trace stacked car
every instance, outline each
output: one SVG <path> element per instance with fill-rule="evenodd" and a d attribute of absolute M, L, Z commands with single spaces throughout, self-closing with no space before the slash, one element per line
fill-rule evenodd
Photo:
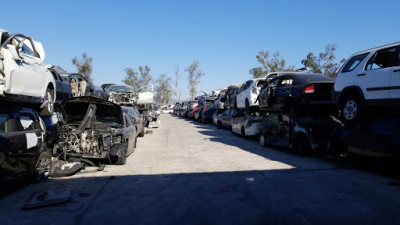
<path fill-rule="evenodd" d="M 22 34 L 12 34 L 4 30 L 0 30 L 0 159 L 0 188 L 7 187 L 11 182 L 29 179 L 39 181 L 45 180 L 50 176 L 72 175 L 71 171 L 63 171 L 63 165 L 68 164 L 65 168 L 70 166 L 80 164 L 79 168 L 83 168 L 83 164 L 95 165 L 96 160 L 116 164 L 125 164 L 127 157 L 135 150 L 137 136 L 142 137 L 145 133 L 144 127 L 146 123 L 135 105 L 133 91 L 130 86 L 107 84 L 101 87 L 96 88 L 92 81 L 85 76 L 77 73 L 68 73 L 58 66 L 44 64 L 45 52 L 42 44 L 30 37 Z"/>

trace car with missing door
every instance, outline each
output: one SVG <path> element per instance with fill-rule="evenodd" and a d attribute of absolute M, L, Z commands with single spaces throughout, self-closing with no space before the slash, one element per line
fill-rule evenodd
<path fill-rule="evenodd" d="M 400 104 L 400 62 L 399 58 L 400 50 L 400 42 L 395 43 L 359 52 L 352 55 L 343 65 L 338 71 L 336 77 L 332 93 L 332 100 L 338 107 L 339 116 L 343 122 L 350 125 L 356 123 L 363 115 L 365 108 L 372 106 L 382 110 L 382 106 L 394 106 L 398 108 Z"/>
<path fill-rule="evenodd" d="M 50 173 L 51 153 L 47 147 L 46 142 L 46 128 L 44 123 L 36 111 L 29 108 L 9 105 L 7 106 L 1 104 L 0 111 L 0 189 L 12 183 L 21 181 L 23 179 L 29 179 L 37 181 L 42 181 L 47 179 Z"/>
<path fill-rule="evenodd" d="M 42 44 L 33 40 L 31 37 L 21 34 L 10 34 L 9 32 L 0 29 L 0 98 L 7 101 L 31 104 L 36 106 L 41 116 L 51 116 L 54 110 L 54 103 L 56 99 L 56 85 L 52 74 L 43 63 L 45 57 L 45 53 Z"/>

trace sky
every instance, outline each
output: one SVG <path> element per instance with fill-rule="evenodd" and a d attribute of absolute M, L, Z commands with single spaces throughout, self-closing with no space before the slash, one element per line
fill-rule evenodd
<path fill-rule="evenodd" d="M 13 1 L 2 1 L 2 16 L 0 28 L 12 33 L 23 33 L 42 43 L 46 53 L 45 64 L 58 65 L 70 72 L 76 72 L 76 68 L 72 63 L 72 58 L 76 57 L 80 58 L 84 52 L 93 59 L 93 70 L 92 77 L 96 86 L 106 83 L 121 83 L 125 76 L 125 68 L 130 67 L 137 71 L 139 66 L 148 65 L 154 81 L 162 74 L 167 74 L 171 79 L 173 87 L 175 82 L 175 73 L 179 67 L 180 80 L 178 80 L 181 99 L 189 99 L 188 76 L 185 70 L 193 61 L 199 60 L 201 69 L 205 74 L 201 79 L 198 88 L 198 95 L 202 90 L 208 93 L 215 89 L 224 88 L 233 83 L 242 83 L 251 78 L 249 69 L 260 66 L 255 57 L 259 51 L 279 52 L 288 64 L 300 69 L 302 61 L 310 51 L 316 54 L 324 51 L 326 44 L 337 44 L 336 55 L 338 63 L 342 58 L 348 58 L 356 52 L 383 45 L 400 41 L 400 33 L 397 18 L 400 1 L 344 0 L 281 0 L 277 1 L 261 0 L 175 0 L 85 1 L 66 1 L 52 0 L 30 1 L 22 0 L 17 3 Z"/>

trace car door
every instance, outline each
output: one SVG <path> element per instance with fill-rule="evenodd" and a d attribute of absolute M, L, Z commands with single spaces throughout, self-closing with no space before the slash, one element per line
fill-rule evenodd
<path fill-rule="evenodd" d="M 282 77 L 275 90 L 275 99 L 276 99 L 275 103 L 275 107 L 278 108 L 282 108 L 284 105 L 287 98 L 291 95 L 293 80 L 293 78 L 289 76 L 285 76 L 283 77 Z"/>
<path fill-rule="evenodd" d="M 237 106 L 238 108 L 242 108 L 244 107 L 245 95 L 245 90 L 247 89 L 249 81 L 248 81 L 244 83 L 243 83 L 240 88 L 237 95 L 236 100 Z"/>
<path fill-rule="evenodd" d="M 125 113 L 124 115 L 125 125 L 125 129 L 126 133 L 128 136 L 128 144 L 127 153 L 128 155 L 132 153 L 134 151 L 136 135 L 135 134 L 135 128 L 132 124 L 129 117 Z"/>
<path fill-rule="evenodd" d="M 400 99 L 400 47 L 398 47 L 397 52 L 394 59 L 394 62 L 391 73 L 390 84 L 389 98 L 392 99 Z"/>
<path fill-rule="evenodd" d="M 393 69 L 393 61 L 397 51 L 397 47 L 390 47 L 378 51 L 369 58 L 364 68 L 364 71 L 359 72 L 355 78 L 355 84 L 360 87 L 361 87 L 364 94 L 365 99 L 369 100 L 380 99 L 389 99 L 390 82 L 391 76 Z"/>
<path fill-rule="evenodd" d="M 37 97 L 41 97 L 44 92 L 43 90 L 43 86 L 45 82 L 45 77 L 43 74 L 41 66 L 42 62 L 40 58 L 38 57 L 38 53 L 31 49 L 27 44 L 29 42 L 31 46 L 35 44 L 29 39 L 22 39 L 20 44 L 16 47 L 12 46 L 9 47 L 15 48 L 19 52 L 20 60 L 17 67 L 11 72 L 10 81 L 11 86 L 12 84 L 12 93 L 17 94 L 30 96 Z"/>

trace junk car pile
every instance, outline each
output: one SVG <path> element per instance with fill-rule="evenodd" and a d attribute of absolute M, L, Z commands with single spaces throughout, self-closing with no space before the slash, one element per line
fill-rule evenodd
<path fill-rule="evenodd" d="M 399 68 L 400 43 L 395 43 L 356 53 L 347 60 L 338 71 L 335 79 L 321 74 L 315 74 L 302 71 L 298 72 L 271 72 L 263 77 L 249 80 L 240 85 L 232 84 L 225 88 L 220 89 L 207 96 L 200 96 L 192 100 L 177 102 L 174 108 L 174 114 L 205 123 L 210 122 L 220 128 L 226 128 L 241 136 L 254 136 L 259 138 L 260 145 L 284 147 L 300 155 L 307 155 L 311 153 L 331 153 L 336 159 L 348 156 L 368 156 L 374 160 L 381 159 L 398 159 L 399 154 L 397 150 L 399 136 L 396 125 L 399 120 L 399 100 L 398 89 L 400 82 L 398 78 Z M 206 110 L 212 110 L 211 117 L 202 113 Z M 214 102 L 214 106 L 210 106 L 209 102 L 204 103 L 204 98 Z"/>
<path fill-rule="evenodd" d="M 39 181 L 45 180 L 50 176 L 71 175 L 71 171 L 62 171 L 62 165 L 80 163 L 79 169 L 86 163 L 90 165 L 99 165 L 103 162 L 124 165 L 127 157 L 135 150 L 137 137 L 143 137 L 145 133 L 144 128 L 146 124 L 145 118 L 139 111 L 135 103 L 136 98 L 131 87 L 125 85 L 105 84 L 98 88 L 84 75 L 73 73 L 68 73 L 58 66 L 44 64 L 45 52 L 42 44 L 23 34 L 12 34 L 0 28 L 0 167 L 0 187 L 6 187 L 11 183 L 27 179 Z M 124 104 L 124 109 L 119 106 Z"/>

